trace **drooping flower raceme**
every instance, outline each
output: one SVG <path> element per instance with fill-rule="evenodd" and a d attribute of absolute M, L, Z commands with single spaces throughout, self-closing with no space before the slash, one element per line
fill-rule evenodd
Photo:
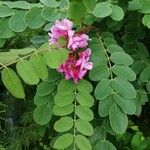
<path fill-rule="evenodd" d="M 57 70 L 65 75 L 65 79 L 67 80 L 72 78 L 73 79 L 75 83 L 77 83 L 79 79 L 83 79 L 83 78 L 89 69 L 90 71 L 93 67 L 93 65 L 90 61 L 90 57 L 91 51 L 88 47 L 87 49 L 89 38 L 89 36 L 85 34 L 81 34 L 77 33 L 73 30 L 72 31 L 73 24 L 70 20 L 66 19 L 64 19 L 60 21 L 58 20 L 56 21 L 54 26 L 51 28 L 51 32 L 49 33 L 50 37 L 50 45 L 52 44 L 56 44 L 56 43 L 60 46 L 58 42 L 59 42 L 58 38 L 62 38 L 66 39 L 67 43 L 65 46 L 69 49 L 69 54 L 68 58 L 65 63 L 61 65 Z"/>
<path fill-rule="evenodd" d="M 73 54 L 72 52 L 69 56 L 69 57 L 64 64 L 61 65 L 58 69 L 58 71 L 65 74 L 65 79 L 67 80 L 71 78 L 73 78 L 74 82 L 77 83 L 79 79 L 83 79 L 83 78 L 87 72 L 87 71 L 92 69 L 93 65 L 91 62 L 89 62 L 91 51 L 89 48 L 85 50 L 86 51 L 80 52 L 78 54 L 78 58 L 77 60 Z"/>

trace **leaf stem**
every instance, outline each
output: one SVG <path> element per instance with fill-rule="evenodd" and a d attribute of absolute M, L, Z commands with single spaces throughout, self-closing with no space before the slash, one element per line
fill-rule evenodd
<path fill-rule="evenodd" d="M 110 70 L 111 75 L 111 79 L 113 79 L 113 74 L 111 69 L 112 67 L 110 59 L 107 53 L 107 49 L 105 47 L 103 42 L 102 41 L 101 37 L 99 37 L 100 41 L 100 42 L 105 53 L 105 55 L 107 58 L 108 63 Z"/>
<path fill-rule="evenodd" d="M 73 150 L 76 150 L 75 140 L 76 132 L 76 110 L 77 102 L 76 98 L 77 92 L 77 86 L 78 85 L 74 84 L 74 126 L 73 131 L 74 141 L 73 146 Z"/>
<path fill-rule="evenodd" d="M 0 68 L 0 70 L 6 67 L 18 62 L 18 61 L 26 59 L 34 54 L 35 54 L 36 51 L 36 54 L 40 53 L 47 50 L 48 49 L 44 49 L 40 50 L 37 50 L 31 53 L 26 55 L 27 56 L 21 57 L 17 57 L 19 58 L 11 62 L 6 64 L 7 65 L 1 64 L 0 65 L 2 65 Z"/>

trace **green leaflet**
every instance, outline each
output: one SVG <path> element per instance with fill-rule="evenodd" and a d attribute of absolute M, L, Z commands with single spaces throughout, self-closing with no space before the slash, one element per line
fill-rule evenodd
<path fill-rule="evenodd" d="M 116 149 L 112 143 L 106 140 L 102 140 L 98 141 L 94 148 L 94 150 L 116 150 Z"/>
<path fill-rule="evenodd" d="M 43 104 L 47 104 L 51 99 L 52 98 L 51 95 L 41 96 L 40 96 L 36 94 L 34 98 L 34 103 L 38 106 Z"/>
<path fill-rule="evenodd" d="M 142 23 L 149 28 L 150 28 L 150 14 L 146 14 L 146 16 L 145 14 L 142 20 Z"/>
<path fill-rule="evenodd" d="M 110 75 L 110 71 L 108 66 L 106 65 L 99 65 L 95 67 L 90 71 L 89 76 L 92 81 L 99 81 L 104 78 L 108 78 Z"/>
<path fill-rule="evenodd" d="M 150 67 L 149 66 L 145 68 L 142 72 L 140 76 L 141 81 L 146 82 L 150 81 Z"/>
<path fill-rule="evenodd" d="M 16 65 L 16 68 L 19 75 L 24 81 L 26 83 L 30 85 L 33 85 L 38 84 L 39 80 L 39 78 L 31 63 L 29 62 L 31 61 L 24 60 L 23 61 L 19 61 Z"/>
<path fill-rule="evenodd" d="M 94 118 L 93 111 L 92 113 L 91 109 L 88 108 L 80 105 L 79 104 L 76 108 L 76 113 L 79 118 L 84 120 L 86 121 L 90 121 Z"/>
<path fill-rule="evenodd" d="M 120 134 L 124 133 L 127 128 L 128 124 L 128 120 L 127 115 L 123 113 L 119 107 L 120 106 L 118 106 L 115 104 L 113 104 L 110 109 L 109 115 L 110 123 L 111 127 L 113 130 L 114 131 L 119 134 Z"/>
<path fill-rule="evenodd" d="M 82 21 L 82 17 L 83 19 L 87 11 L 87 9 L 85 5 L 84 5 L 82 1 L 78 0 L 72 0 L 69 6 L 68 15 L 69 13 L 69 18 L 73 20 L 75 22 L 73 23 L 80 24 Z M 77 10 L 78 7 L 78 12 Z"/>
<path fill-rule="evenodd" d="M 102 79 L 98 84 L 96 87 L 95 92 L 95 94 L 94 92 L 95 96 L 98 100 L 102 100 L 109 96 L 113 90 L 111 86 L 111 80 L 107 79 Z"/>
<path fill-rule="evenodd" d="M 70 146 L 73 142 L 73 135 L 69 133 L 65 133 L 67 134 L 64 134 L 58 137 L 55 142 L 54 144 L 54 148 L 59 149 L 64 149 Z"/>
<path fill-rule="evenodd" d="M 0 64 L 7 64 L 13 61 L 17 60 L 18 56 L 17 58 L 17 54 L 13 54 L 9 52 L 0 52 Z"/>
<path fill-rule="evenodd" d="M 126 99 L 115 93 L 113 96 L 113 97 L 115 101 L 120 107 L 124 113 L 131 115 L 135 114 L 136 110 L 136 106 L 134 102 L 133 101 L 133 100 Z"/>
<path fill-rule="evenodd" d="M 128 66 L 114 65 L 112 68 L 113 73 L 119 77 L 120 77 L 127 80 L 132 81 L 134 81 L 136 79 L 136 75 L 134 71 L 130 68 Z"/>
<path fill-rule="evenodd" d="M 65 116 L 71 114 L 74 110 L 74 105 L 72 104 L 62 107 L 60 107 L 56 105 L 53 107 L 53 113 L 58 116 Z"/>
<path fill-rule="evenodd" d="M 97 66 L 106 64 L 107 60 L 107 59 L 104 52 L 102 51 L 95 51 L 93 52 L 92 53 L 90 59 L 91 62 L 93 62 L 95 68 Z M 92 46 L 90 47 L 92 48 Z M 92 50 L 93 50 L 94 49 L 92 49 Z M 99 59 L 100 58 L 102 59 Z"/>
<path fill-rule="evenodd" d="M 74 94 L 73 93 L 69 95 L 64 96 L 62 95 L 60 94 L 62 93 L 58 94 L 57 94 L 54 99 L 55 100 L 55 104 L 60 107 L 63 107 L 71 104 L 74 100 Z"/>
<path fill-rule="evenodd" d="M 73 119 L 70 117 L 65 117 L 61 118 L 57 121 L 56 121 L 54 125 L 54 129 L 58 132 L 64 132 L 70 130 L 73 126 Z"/>
<path fill-rule="evenodd" d="M 110 53 L 119 52 L 123 52 L 125 51 L 121 48 L 123 47 L 119 47 L 121 46 L 114 44 L 112 44 L 107 47 L 107 51 Z"/>
<path fill-rule="evenodd" d="M 15 2 L 8 1 L 4 1 L 4 5 L 5 4 L 10 8 L 14 8 L 25 9 L 29 9 L 30 7 L 30 3 L 29 3 L 25 1 L 13 1 Z"/>
<path fill-rule="evenodd" d="M 61 95 L 68 95 L 72 93 L 73 93 L 74 89 L 74 86 L 72 81 L 70 80 L 68 80 L 62 79 L 59 84 L 58 87 L 58 93 L 61 93 Z"/>
<path fill-rule="evenodd" d="M 124 97 L 128 99 L 132 99 L 136 97 L 136 91 L 133 85 L 129 82 L 128 81 L 118 77 L 117 77 L 113 80 L 112 81 L 112 86 L 116 92 L 123 96 Z"/>
<path fill-rule="evenodd" d="M 47 104 L 38 105 L 34 111 L 33 118 L 34 116 L 34 119 L 38 124 L 43 125 L 47 124 L 51 119 L 52 115 L 52 104 L 50 103 L 45 103 Z"/>
<path fill-rule="evenodd" d="M 81 150 L 92 150 L 92 149 L 91 145 L 89 141 L 85 136 L 81 135 L 76 135 L 75 140 L 76 146 Z"/>
<path fill-rule="evenodd" d="M 9 20 L 9 26 L 12 31 L 19 32 L 23 32 L 27 27 L 26 23 L 25 23 L 24 19 L 26 12 L 24 11 L 19 11 L 17 12 L 12 16 L 11 17 Z"/>
<path fill-rule="evenodd" d="M 81 119 L 77 119 L 79 120 L 76 120 L 75 125 L 77 130 L 84 135 L 89 136 L 91 136 L 93 133 L 93 128 L 91 124 L 87 121 Z"/>
<path fill-rule="evenodd" d="M 110 109 L 113 104 L 114 104 L 114 100 L 112 94 L 105 99 L 99 102 L 98 112 L 100 116 L 101 117 L 105 117 L 109 115 Z"/>
<path fill-rule="evenodd" d="M 31 47 L 25 47 L 27 48 L 17 49 L 10 49 L 10 50 L 9 54 L 14 55 L 18 55 L 16 56 L 22 55 L 26 55 L 31 53 L 37 50 L 35 49 L 37 48 Z"/>
<path fill-rule="evenodd" d="M 15 11 L 12 9 L 6 6 L 2 5 L 0 7 L 0 16 L 1 18 L 6 17 L 8 17 L 14 14 Z"/>
<path fill-rule="evenodd" d="M 60 76 L 60 75 L 57 70 L 51 69 L 49 69 L 49 75 L 48 79 L 44 80 L 48 82 L 53 82 L 57 80 Z"/>
<path fill-rule="evenodd" d="M 43 80 L 48 78 L 48 70 L 45 62 L 42 56 L 37 54 L 34 54 L 36 55 L 32 55 L 30 58 L 30 61 L 32 64 L 36 72 L 39 77 L 39 78 L 43 79 Z"/>
<path fill-rule="evenodd" d="M 92 14 L 98 18 L 104 18 L 110 15 L 112 12 L 111 4 L 107 2 L 100 2 L 102 3 L 98 3 L 94 9 L 92 13 L 94 13 Z"/>
<path fill-rule="evenodd" d="M 83 79 L 79 81 L 77 85 L 77 90 L 82 92 L 83 91 L 91 93 L 93 91 L 93 87 L 91 83 L 88 81 Z"/>
<path fill-rule="evenodd" d="M 116 5 L 111 5 L 113 11 L 111 15 L 110 16 L 113 20 L 118 21 L 122 20 L 124 16 L 124 11 L 123 10 L 120 6 Z"/>
<path fill-rule="evenodd" d="M 81 92 L 77 93 L 77 97 L 76 95 L 77 100 L 80 104 L 81 105 L 87 107 L 92 107 L 94 104 L 94 99 L 89 93 L 85 92 Z"/>
<path fill-rule="evenodd" d="M 111 56 L 110 58 L 112 62 L 113 62 L 119 65 L 125 65 L 129 66 L 133 63 L 133 59 L 127 54 L 122 52 L 114 52 Z"/>
<path fill-rule="evenodd" d="M 40 0 L 40 2 L 47 6 L 54 7 L 55 8 L 59 6 L 59 2 L 55 0 Z"/>
<path fill-rule="evenodd" d="M 41 27 L 45 24 L 45 20 L 42 18 L 41 13 L 42 10 L 41 9 L 37 7 L 34 7 L 32 8 L 26 13 L 25 18 L 25 22 L 29 28 L 33 29 L 37 29 Z"/>
<path fill-rule="evenodd" d="M 22 85 L 21 81 L 15 72 L 10 68 L 6 68 L 2 70 L 1 74 L 2 80 L 5 86 L 11 94 L 17 98 L 24 98 L 25 96 L 24 90 Z"/>
<path fill-rule="evenodd" d="M 49 47 L 47 52 L 46 50 L 43 54 L 43 56 L 47 65 L 51 68 L 54 69 L 58 68 L 61 64 L 63 64 L 68 57 L 68 51 L 66 49 L 62 48 L 51 48 Z"/>
<path fill-rule="evenodd" d="M 96 0 L 91 0 L 93 1 L 89 0 L 83 0 L 84 5 L 91 11 L 95 8 L 96 4 Z"/>
<path fill-rule="evenodd" d="M 0 21 L 0 30 L 1 28 L 0 33 L 0 38 L 6 38 L 7 39 L 13 36 L 14 36 L 14 32 L 9 28 L 9 25 L 8 20 L 9 22 L 8 18 L 2 18 Z"/>
<path fill-rule="evenodd" d="M 48 21 L 53 22 L 61 17 L 61 13 L 56 11 L 56 9 L 49 7 L 45 7 L 42 11 L 42 13 L 41 14 L 44 19 Z"/>
<path fill-rule="evenodd" d="M 56 84 L 54 83 L 43 81 L 45 82 L 42 82 L 38 85 L 36 93 L 38 96 L 45 96 L 51 94 L 54 90 L 56 86 Z"/>

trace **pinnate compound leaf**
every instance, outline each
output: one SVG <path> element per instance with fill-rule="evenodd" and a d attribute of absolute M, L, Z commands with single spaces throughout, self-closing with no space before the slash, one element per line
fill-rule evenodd
<path fill-rule="evenodd" d="M 42 105 L 37 106 L 35 110 L 34 111 L 33 117 L 36 122 L 41 125 L 45 125 L 46 124 L 51 120 L 52 114 L 52 108 L 51 103 L 47 103 Z"/>
<path fill-rule="evenodd" d="M 70 117 L 64 117 L 60 119 L 56 122 L 55 121 L 54 128 L 57 132 L 64 132 L 70 130 L 73 126 L 73 119 Z"/>
<path fill-rule="evenodd" d="M 110 15 L 111 15 L 112 11 L 111 4 L 107 2 L 100 2 L 102 3 L 98 3 L 94 9 L 92 13 L 94 13 L 92 14 L 98 18 L 104 18 Z"/>
<path fill-rule="evenodd" d="M 40 55 L 34 54 L 36 55 L 32 55 L 30 58 L 30 61 L 34 68 L 36 72 L 39 77 L 40 78 L 44 80 L 48 78 L 48 70 L 45 62 L 42 56 Z"/>
<path fill-rule="evenodd" d="M 21 61 L 20 61 L 16 64 L 16 68 L 19 75 L 23 80 L 24 82 L 30 85 L 33 85 L 38 84 L 39 80 L 39 78 L 32 65 L 30 62 L 31 61 L 25 60 Z"/>
<path fill-rule="evenodd" d="M 73 142 L 73 135 L 69 133 L 66 133 L 66 134 L 59 136 L 56 140 L 54 144 L 54 148 L 61 150 L 59 149 L 65 149 L 70 146 Z"/>
<path fill-rule="evenodd" d="M 93 128 L 91 124 L 87 121 L 81 119 L 77 119 L 79 120 L 76 120 L 75 125 L 77 130 L 81 133 L 87 136 L 91 136 L 93 133 Z"/>
<path fill-rule="evenodd" d="M 92 150 L 92 147 L 89 140 L 84 136 L 82 135 L 76 135 L 75 140 L 76 146 L 81 150 Z"/>
<path fill-rule="evenodd" d="M 126 114 L 122 112 L 120 108 L 115 104 L 113 104 L 110 110 L 109 115 L 110 123 L 111 127 L 113 130 L 114 131 L 119 134 L 121 134 L 125 132 L 127 128 L 128 124 L 128 119 Z"/>
<path fill-rule="evenodd" d="M 5 86 L 11 94 L 17 98 L 24 98 L 25 96 L 24 90 L 22 85 L 21 81 L 15 72 L 10 68 L 6 68 L 2 70 L 1 74 L 2 80 Z"/>

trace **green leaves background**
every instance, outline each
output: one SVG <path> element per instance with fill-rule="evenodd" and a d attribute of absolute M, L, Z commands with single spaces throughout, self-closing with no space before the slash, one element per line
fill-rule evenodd
<path fill-rule="evenodd" d="M 128 133 L 128 129 L 132 129 L 133 124 L 131 122 L 132 115 L 140 115 L 142 110 L 142 106 L 149 101 L 150 83 L 150 68 L 148 42 L 150 23 L 150 4 L 148 0 L 119 0 L 115 1 L 85 0 L 63 0 L 59 1 L 53 0 L 40 0 L 40 3 L 29 3 L 25 1 L 14 1 L 16 2 L 4 1 L 0 2 L 0 47 L 2 48 L 0 53 L 1 77 L 4 85 L 10 93 L 10 94 L 19 99 L 28 99 L 27 90 L 27 84 L 36 89 L 34 98 L 32 97 L 34 104 L 33 118 L 35 122 L 43 127 L 48 126 L 52 127 L 51 140 L 51 147 L 55 149 L 75 149 L 88 150 L 92 149 L 97 150 L 114 150 L 121 147 L 116 140 L 123 138 Z M 85 80 L 80 80 L 78 84 L 74 85 L 72 81 L 68 81 L 64 80 L 62 75 L 58 74 L 55 69 L 67 59 L 68 53 L 67 49 L 60 49 L 48 46 L 48 38 L 47 34 L 56 19 L 69 18 L 74 22 L 74 27 L 80 31 L 87 32 L 91 38 L 90 43 L 90 47 L 92 51 L 91 57 L 94 67 L 85 78 Z M 144 141 L 139 140 L 140 146 L 136 141 L 137 139 L 142 139 L 142 135 L 137 131 L 131 143 L 131 149 L 140 150 L 144 150 L 141 145 L 148 146 Z M 126 145 L 123 148 L 129 149 Z"/>

